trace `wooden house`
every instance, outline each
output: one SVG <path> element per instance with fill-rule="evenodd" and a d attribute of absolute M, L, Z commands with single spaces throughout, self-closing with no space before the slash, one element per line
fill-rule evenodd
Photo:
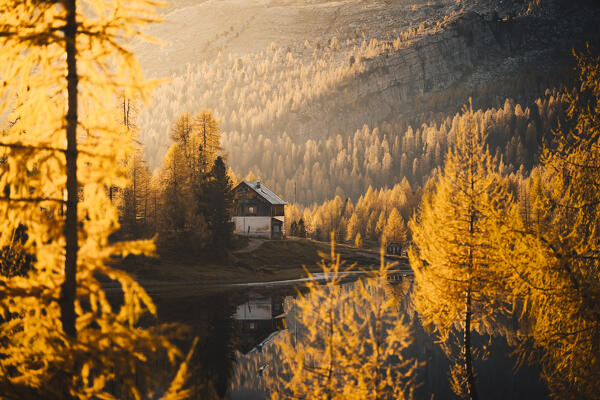
<path fill-rule="evenodd" d="M 280 238 L 283 236 L 284 218 L 284 208 L 287 203 L 265 186 L 259 181 L 243 181 L 234 188 L 234 207 L 232 221 L 234 224 L 234 233 L 253 237 Z"/>

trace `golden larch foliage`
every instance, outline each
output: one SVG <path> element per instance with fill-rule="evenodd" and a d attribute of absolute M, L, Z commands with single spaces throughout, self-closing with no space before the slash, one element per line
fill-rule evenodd
<path fill-rule="evenodd" d="M 135 58 L 126 46 L 133 37 L 140 36 L 143 25 L 157 21 L 153 1 L 137 0 L 118 2 L 99 0 L 54 2 L 1 0 L 0 5 L 0 60 L 0 115 L 7 113 L 10 121 L 0 139 L 3 162 L 0 166 L 1 214 L 0 249 L 12 242 L 12 232 L 23 225 L 27 236 L 21 250 L 33 256 L 32 269 L 24 276 L 0 276 L 0 390 L 2 398 L 112 398 L 116 396 L 139 399 L 155 395 L 169 385 L 167 370 L 158 367 L 159 361 L 171 366 L 181 354 L 169 340 L 169 333 L 177 332 L 162 325 L 141 329 L 139 321 L 144 314 L 156 315 L 156 308 L 144 289 L 127 274 L 108 265 L 108 259 L 135 254 L 152 254 L 154 247 L 152 241 L 113 243 L 108 240 L 109 234 L 118 228 L 117 212 L 108 197 L 109 188 L 127 185 L 125 162 L 133 152 L 131 132 L 115 118 L 113 105 L 119 95 L 148 101 L 153 83 L 145 81 Z M 75 250 L 76 258 L 76 296 L 73 300 L 75 323 L 73 333 L 65 332 L 59 302 L 61 286 L 65 280 L 65 237 L 70 234 L 65 226 L 67 160 L 77 159 L 75 180 L 80 188 L 73 203 L 77 205 Z M 66 150 L 68 126 L 76 127 L 74 149 Z M 119 287 L 106 290 L 100 278 L 118 281 Z M 77 100 L 79 113 L 66 115 L 72 107 L 73 93 Z M 120 307 L 108 300 L 120 294 Z M 65 57 L 65 47 L 72 49 L 69 57 Z"/>
<path fill-rule="evenodd" d="M 322 270 L 327 279 L 324 283 L 308 282 L 305 293 L 300 295 L 294 302 L 296 319 L 293 323 L 301 327 L 292 332 L 289 326 L 283 337 L 276 342 L 282 360 L 280 369 L 269 373 L 267 386 L 270 390 L 272 399 L 410 399 L 415 385 L 415 375 L 418 362 L 403 358 L 402 351 L 411 344 L 409 328 L 398 313 L 397 298 L 389 293 L 386 277 L 391 265 L 382 263 L 381 268 L 371 274 L 368 278 L 357 281 L 350 286 L 342 284 L 342 264 L 332 242 L 329 264 L 322 260 Z"/>
<path fill-rule="evenodd" d="M 545 147 L 541 160 L 543 166 L 533 174 L 528 183 L 530 213 L 522 213 L 515 204 L 511 218 L 502 222 L 499 242 L 504 245 L 501 268 L 505 273 L 504 279 L 516 302 L 522 305 L 522 315 L 530 327 L 525 336 L 542 355 L 543 375 L 554 397 L 558 399 L 600 398 L 600 230 L 600 124 L 600 57 L 593 56 L 588 52 L 576 55 L 580 77 L 580 88 L 569 95 L 568 122 L 556 131 L 553 143 Z M 535 359 L 537 354 L 524 347 L 521 354 Z"/>
<path fill-rule="evenodd" d="M 202 146 L 203 151 L 207 154 L 206 158 L 209 166 L 213 166 L 211 165 L 222 150 L 220 143 L 220 136 L 221 130 L 219 122 L 215 118 L 213 114 L 210 110 L 202 110 L 194 116 L 193 123 L 195 138 L 197 145 Z"/>
<path fill-rule="evenodd" d="M 441 341 L 447 345 L 447 349 L 458 346 L 458 350 L 450 351 L 449 357 L 455 361 L 452 377 L 453 390 L 459 394 L 472 398 L 477 397 L 472 366 L 471 331 L 493 326 L 497 317 L 506 309 L 500 286 L 494 272 L 495 260 L 494 242 L 491 238 L 491 217 L 506 211 L 510 198 L 502 178 L 495 171 L 496 160 L 491 156 L 485 144 L 485 135 L 481 125 L 473 116 L 472 109 L 467 109 L 471 117 L 462 121 L 457 133 L 456 143 L 447 155 L 443 170 L 435 177 L 433 192 L 425 194 L 418 214 L 411 220 L 410 225 L 414 243 L 409 252 L 410 263 L 415 273 L 413 300 L 423 325 L 438 334 Z M 459 339 L 456 332 L 463 332 L 463 337 Z"/>
<path fill-rule="evenodd" d="M 384 230 L 383 228 L 381 243 L 382 247 L 384 247 L 391 243 L 399 243 L 403 245 L 406 241 L 407 237 L 407 229 L 404 221 L 396 208 L 393 208 L 389 215 Z"/>

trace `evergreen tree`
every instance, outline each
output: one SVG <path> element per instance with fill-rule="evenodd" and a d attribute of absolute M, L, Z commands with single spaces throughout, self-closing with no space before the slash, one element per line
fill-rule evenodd
<path fill-rule="evenodd" d="M 222 157 L 218 156 L 215 160 L 210 173 L 206 192 L 207 194 L 207 220 L 212 237 L 213 248 L 217 254 L 222 257 L 227 251 L 231 244 L 233 232 L 233 225 L 231 221 L 233 205 L 233 189 L 231 181 L 227 173 L 226 167 Z"/>

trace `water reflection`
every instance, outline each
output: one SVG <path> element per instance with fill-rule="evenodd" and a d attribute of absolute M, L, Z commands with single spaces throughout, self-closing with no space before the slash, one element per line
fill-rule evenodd
<path fill-rule="evenodd" d="M 289 332 L 293 339 L 301 340 L 303 327 L 297 323 L 294 300 L 298 290 L 293 287 L 279 287 L 269 289 L 240 291 L 239 289 L 217 295 L 180 298 L 176 299 L 156 299 L 161 320 L 182 322 L 191 327 L 188 338 L 180 344 L 184 349 L 195 335 L 201 339 L 193 364 L 194 399 L 224 398 L 229 399 L 269 399 L 265 376 L 279 367 L 281 357 L 275 344 L 282 339 L 285 332 Z M 516 357 L 511 357 L 512 349 L 503 337 L 492 334 L 494 340 L 489 340 L 490 334 L 474 334 L 474 343 L 477 347 L 486 349 L 487 358 L 474 362 L 481 399 L 544 399 L 548 397 L 545 387 L 539 378 L 539 372 L 536 368 L 524 367 L 515 372 Z M 393 296 L 397 303 L 397 317 L 405 320 L 411 326 L 412 344 L 405 351 L 404 357 L 416 359 L 423 363 L 417 374 L 418 387 L 415 391 L 415 399 L 452 399 L 457 397 L 451 391 L 448 381 L 449 362 L 438 343 L 423 329 L 409 299 L 412 281 L 407 278 L 388 284 L 385 289 L 385 296 Z M 343 284 L 352 286 L 352 282 Z"/>
<path fill-rule="evenodd" d="M 253 350 L 261 350 L 266 343 L 263 343 L 272 336 L 272 334 L 285 328 L 285 316 L 283 302 L 283 297 L 279 296 L 267 297 L 254 298 L 238 306 L 233 318 L 236 323 L 238 338 L 236 349 L 241 353 L 246 354 Z"/>
<path fill-rule="evenodd" d="M 488 334 L 474 334 L 474 345 L 480 349 L 484 349 L 487 355 L 484 359 L 475 361 L 475 367 L 478 377 L 478 387 L 483 399 L 543 399 L 548 398 L 547 390 L 539 378 L 539 370 L 531 367 L 523 367 L 517 371 L 515 367 L 516 358 L 511 356 L 512 349 L 503 336 L 493 335 L 493 341 Z M 452 392 L 448 381 L 449 361 L 439 345 L 432 336 L 425 332 L 410 302 L 409 296 L 412 284 L 412 279 L 405 279 L 399 282 L 390 282 L 386 288 L 386 296 L 393 296 L 397 301 L 397 318 L 404 318 L 411 326 L 412 344 L 403 352 L 404 358 L 411 358 L 423 362 L 417 373 L 418 387 L 415 391 L 415 399 L 453 399 L 458 397 Z M 228 399 L 264 399 L 270 397 L 264 376 L 266 370 L 278 369 L 281 357 L 275 344 L 278 340 L 282 340 L 281 334 L 276 333 L 271 341 L 262 342 L 260 351 L 240 352 L 236 353 L 236 363 L 229 387 Z M 293 295 L 283 299 L 286 327 L 293 339 L 302 337 L 303 326 L 297 326 L 296 311 Z M 347 283 L 343 285 L 351 286 L 355 283 Z"/>

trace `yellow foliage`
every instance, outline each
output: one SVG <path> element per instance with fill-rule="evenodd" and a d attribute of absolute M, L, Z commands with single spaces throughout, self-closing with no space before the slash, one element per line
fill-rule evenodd
<path fill-rule="evenodd" d="M 406 226 L 404 222 L 397 209 L 393 208 L 389 216 L 384 229 L 383 228 L 381 244 L 384 248 L 388 244 L 394 242 L 404 244 L 407 238 L 407 231 Z"/>
<path fill-rule="evenodd" d="M 141 330 L 138 321 L 145 313 L 156 314 L 155 306 L 143 288 L 128 275 L 107 265 L 108 259 L 135 254 L 153 254 L 153 241 L 110 243 L 107 236 L 118 227 L 117 213 L 107 196 L 108 187 L 123 187 L 127 182 L 125 163 L 133 150 L 131 133 L 113 118 L 113 105 L 118 94 L 147 101 L 154 83 L 145 81 L 135 58 L 126 46 L 133 37 L 140 36 L 143 25 L 159 20 L 153 10 L 155 2 L 143 0 L 120 2 L 89 0 L 76 3 L 2 0 L 0 23 L 0 77 L 2 81 L 0 96 L 0 116 L 8 110 L 11 123 L 0 139 L 4 164 L 0 166 L 1 214 L 0 248 L 11 244 L 12 234 L 21 224 L 27 228 L 27 240 L 23 245 L 24 251 L 35 256 L 32 270 L 25 276 L 0 276 L 0 386 L 5 397 L 62 398 L 112 398 L 116 390 L 126 397 L 145 398 L 160 390 L 166 377 L 155 363 L 164 354 L 171 364 L 181 354 L 169 341 L 168 328 L 161 326 Z M 76 337 L 70 337 L 63 332 L 59 302 L 64 275 L 65 256 L 64 207 L 66 177 L 67 75 L 65 56 L 65 4 L 76 5 L 76 46 L 78 112 L 77 127 L 77 180 L 80 186 L 77 221 L 78 237 L 75 312 Z M 119 288 L 108 289 L 97 279 L 102 276 L 118 282 Z M 122 305 L 116 308 L 108 299 L 122 290 Z"/>
<path fill-rule="evenodd" d="M 554 144 L 544 149 L 541 169 L 529 179 L 530 213 L 520 213 L 517 206 L 513 207 L 512 218 L 500 223 L 503 248 L 502 269 L 507 286 L 511 291 L 515 302 L 522 305 L 524 319 L 530 321 L 530 331 L 525 332 L 542 354 L 543 375 L 555 398 L 600 399 L 600 310 L 598 300 L 600 296 L 600 262 L 598 257 L 600 244 L 600 193 L 598 189 L 600 182 L 600 58 L 585 54 L 577 55 L 581 83 L 579 91 L 570 96 L 568 115 L 572 129 L 561 127 L 555 133 Z"/>
<path fill-rule="evenodd" d="M 213 114 L 210 110 L 202 110 L 197 114 L 195 115 L 193 120 L 194 132 L 196 139 L 196 143 L 201 146 L 206 155 L 207 161 L 210 167 L 222 149 L 220 143 L 220 136 L 221 130 L 219 122 L 215 118 Z"/>
<path fill-rule="evenodd" d="M 401 352 L 411 343 L 408 326 L 399 318 L 397 300 L 389 292 L 386 277 L 390 265 L 382 264 L 380 269 L 365 279 L 357 281 L 349 287 L 341 282 L 343 275 L 340 270 L 342 264 L 331 243 L 330 265 L 322 260 L 321 267 L 327 279 L 326 283 L 308 282 L 306 294 L 300 294 L 294 304 L 299 330 L 295 336 L 288 330 L 276 344 L 281 354 L 282 369 L 268 376 L 268 385 L 272 399 L 367 399 L 404 399 L 412 397 L 417 362 L 404 359 Z"/>
<path fill-rule="evenodd" d="M 494 325 L 497 317 L 505 310 L 505 301 L 495 271 L 497 260 L 497 247 L 492 239 L 493 225 L 490 221 L 492 217 L 505 215 L 510 198 L 502 178 L 495 171 L 495 162 L 485 145 L 485 137 L 482 126 L 473 116 L 473 112 L 469 109 L 470 118 L 464 119 L 457 131 L 456 144 L 448 153 L 443 169 L 435 179 L 434 191 L 425 195 L 418 215 L 411 220 L 410 226 L 414 243 L 409 252 L 410 263 L 415 273 L 413 300 L 424 326 L 434 330 L 444 343 L 452 344 L 452 335 L 457 327 L 464 335 L 459 344 L 460 354 L 449 354 L 457 361 L 453 376 L 454 391 L 461 394 L 475 397 L 474 375 L 472 371 L 470 341 L 471 329 L 486 330 Z"/>
<path fill-rule="evenodd" d="M 355 247 L 358 248 L 362 248 L 363 246 L 363 240 L 359 231 L 356 235 L 355 240 Z"/>

